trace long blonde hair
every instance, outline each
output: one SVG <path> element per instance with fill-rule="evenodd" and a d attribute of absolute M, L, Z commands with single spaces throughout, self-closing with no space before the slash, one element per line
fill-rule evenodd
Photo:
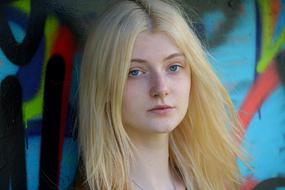
<path fill-rule="evenodd" d="M 85 48 L 81 68 L 79 91 L 79 142 L 87 181 L 90 189 L 102 190 L 113 189 L 123 190 L 131 188 L 129 177 L 130 162 L 133 154 L 132 144 L 124 128 L 122 120 L 122 102 L 125 82 L 127 78 L 132 52 L 135 40 L 140 33 L 145 31 L 156 32 L 163 32 L 173 39 L 177 46 L 184 54 L 191 69 L 191 94 L 187 113 L 183 121 L 170 135 L 170 164 L 175 172 L 180 176 L 188 189 L 214 190 L 229 189 L 233 190 L 239 189 L 241 178 L 236 162 L 237 157 L 242 157 L 239 145 L 239 131 L 240 125 L 229 96 L 208 63 L 205 51 L 193 31 L 185 15 L 180 7 L 172 1 L 160 0 L 136 0 L 132 1 L 121 0 L 105 12 L 89 36 Z"/>

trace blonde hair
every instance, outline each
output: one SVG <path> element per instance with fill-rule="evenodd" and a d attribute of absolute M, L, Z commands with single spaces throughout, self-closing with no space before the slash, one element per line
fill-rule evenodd
<path fill-rule="evenodd" d="M 175 42 L 177 46 L 184 54 L 191 69 L 191 88 L 190 99 L 187 113 L 183 121 L 170 135 L 170 165 L 181 178 L 188 189 L 209 189 L 214 190 L 229 189 L 233 190 L 239 189 L 241 178 L 236 162 L 237 157 L 242 157 L 239 146 L 240 124 L 229 96 L 208 63 L 205 51 L 191 28 L 181 8 L 173 2 L 158 0 L 143 0 L 131 1 L 125 0 L 117 3 L 103 15 L 96 27 L 90 34 L 84 51 L 81 69 L 79 91 L 79 139 L 86 179 L 90 188 L 103 190 L 108 189 L 116 189 L 121 190 L 130 189 L 129 170 L 132 157 L 133 146 L 124 128 L 122 120 L 122 102 L 125 82 L 127 78 L 132 52 L 135 40 L 140 33 L 145 31 L 166 33 Z"/>

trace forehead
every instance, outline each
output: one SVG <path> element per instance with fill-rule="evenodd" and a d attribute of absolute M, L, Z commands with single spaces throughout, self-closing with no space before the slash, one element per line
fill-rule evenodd
<path fill-rule="evenodd" d="M 176 45 L 173 40 L 166 33 L 162 32 L 142 32 L 136 38 L 132 54 L 132 58 L 147 59 L 157 59 L 164 58 L 170 55 L 171 54 L 178 53 L 182 53 L 181 51 Z"/>

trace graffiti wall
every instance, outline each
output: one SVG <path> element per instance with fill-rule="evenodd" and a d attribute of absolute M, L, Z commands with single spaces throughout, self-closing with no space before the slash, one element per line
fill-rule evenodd
<path fill-rule="evenodd" d="M 285 85 L 284 81 L 285 75 L 285 1 L 272 0 L 272 1 L 261 0 L 251 1 L 250 0 L 244 1 L 233 0 L 231 1 L 206 1 L 203 4 L 193 1 L 201 18 L 196 18 L 201 23 L 198 32 L 203 34 L 205 40 L 205 44 L 209 50 L 209 58 L 217 72 L 229 91 L 242 121 L 245 130 L 243 146 L 245 147 L 250 155 L 250 160 L 251 170 L 240 164 L 241 171 L 243 175 L 247 180 L 244 185 L 243 190 L 253 189 L 257 190 L 278 189 L 285 189 L 285 121 Z"/>
<path fill-rule="evenodd" d="M 76 102 L 79 67 L 82 52 L 82 47 L 90 18 L 95 18 L 105 7 L 107 1 L 102 0 L 68 1 L 56 0 L 52 1 L 44 0 L 1 0 L 0 5 L 0 155 L 0 189 L 27 189 L 31 190 L 40 189 L 67 189 L 72 185 L 78 161 L 76 134 Z M 197 33 L 209 51 L 209 60 L 230 93 L 245 129 L 243 145 L 250 154 L 252 171 L 239 162 L 241 172 L 246 179 L 243 190 L 259 190 L 276 189 L 280 190 L 285 188 L 285 60 L 285 0 L 210 0 L 200 1 L 188 0 L 186 5 L 190 16 L 193 20 Z"/>
<path fill-rule="evenodd" d="M 62 189 L 67 189 L 74 177 L 77 163 L 77 147 L 73 132 L 75 109 L 72 99 L 77 92 L 72 92 L 76 77 L 77 51 L 77 45 L 75 34 L 68 22 L 64 11 L 60 11 L 60 5 L 51 5 L 47 2 L 34 0 L 36 1 L 1 1 L 0 20 L 0 79 L 1 83 L 0 94 L 0 145 L 1 149 L 0 164 L 0 189 L 54 189 L 58 187 Z"/>
<path fill-rule="evenodd" d="M 285 75 L 285 1 L 274 0 L 270 1 L 263 0 L 249 1 L 243 1 L 233 0 L 230 1 L 206 1 L 202 5 L 196 2 L 197 11 L 202 15 L 196 19 L 201 21 L 202 25 L 198 31 L 203 33 L 206 39 L 205 43 L 209 50 L 209 58 L 215 69 L 230 93 L 245 128 L 245 131 L 243 144 L 249 153 L 250 159 L 251 170 L 240 164 L 241 171 L 243 175 L 247 180 L 244 185 L 243 189 L 284 189 L 285 187 L 285 119 L 285 85 L 284 81 Z"/>

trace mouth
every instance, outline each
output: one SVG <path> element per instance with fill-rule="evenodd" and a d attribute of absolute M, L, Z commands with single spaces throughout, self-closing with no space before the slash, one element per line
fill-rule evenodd
<path fill-rule="evenodd" d="M 159 114 L 166 114 L 172 111 L 174 108 L 173 106 L 165 105 L 160 105 L 156 106 L 148 110 L 148 112 Z"/>

